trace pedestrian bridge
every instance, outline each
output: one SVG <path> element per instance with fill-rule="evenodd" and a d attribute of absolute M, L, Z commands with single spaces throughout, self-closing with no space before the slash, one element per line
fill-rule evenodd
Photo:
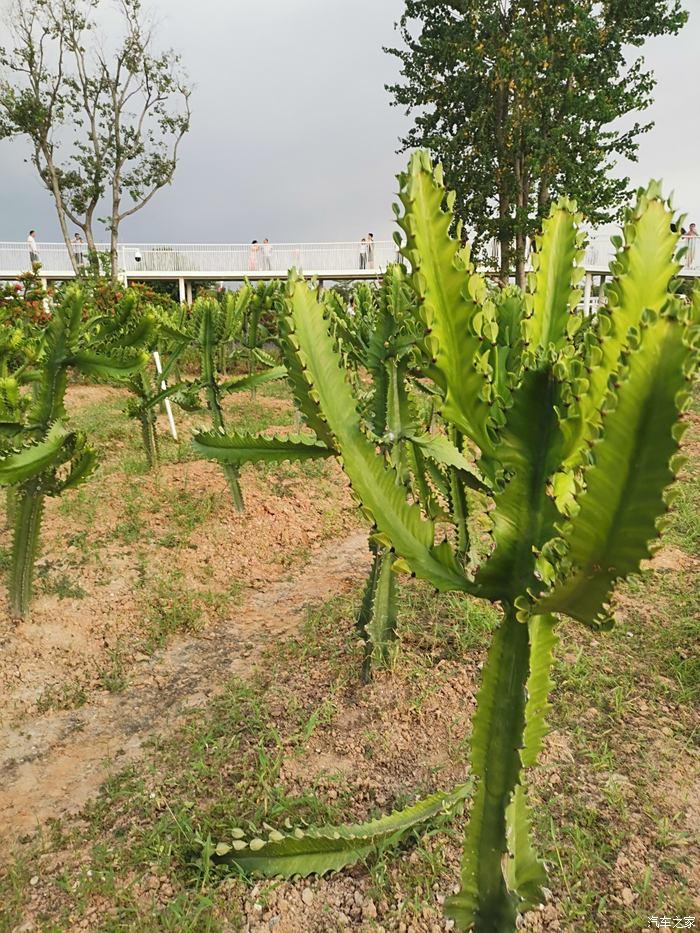
<path fill-rule="evenodd" d="M 124 281 L 179 280 L 181 298 L 190 294 L 192 282 L 256 280 L 286 277 L 289 269 L 294 267 L 323 281 L 355 280 L 379 278 L 388 264 L 398 260 L 397 245 L 392 241 L 375 241 L 372 249 L 366 255 L 358 241 L 327 243 L 219 244 L 192 244 L 160 243 L 120 244 L 118 248 L 120 275 Z M 38 242 L 42 278 L 48 281 L 66 280 L 75 277 L 66 244 Z M 609 264 L 613 256 L 609 230 L 591 232 L 584 260 L 588 285 L 594 275 L 603 276 L 609 273 Z M 0 279 L 13 280 L 30 268 L 27 242 L 0 242 Z M 683 260 L 682 276 L 700 276 L 700 237 L 684 238 L 688 249 Z M 76 254 L 79 261 L 83 261 L 87 247 L 83 245 Z M 108 244 L 97 244 L 98 252 L 109 252 Z M 496 249 L 491 254 L 496 259 Z"/>

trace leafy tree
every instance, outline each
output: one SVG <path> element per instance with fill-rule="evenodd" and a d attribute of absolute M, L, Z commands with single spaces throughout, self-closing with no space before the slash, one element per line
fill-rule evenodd
<path fill-rule="evenodd" d="M 472 233 L 477 253 L 484 259 L 487 244 L 495 237 L 500 247 L 500 276 L 505 280 L 515 267 L 517 283 L 523 286 L 527 240 L 539 227 L 553 200 L 565 193 L 575 198 L 580 209 L 593 224 L 611 220 L 628 194 L 629 178 L 615 178 L 609 173 L 618 156 L 635 160 L 640 136 L 654 124 L 636 122 L 624 129 L 615 120 L 648 108 L 656 81 L 640 56 L 629 62 L 629 49 L 642 47 L 647 37 L 678 33 L 688 17 L 679 0 L 568 0 L 408 0 L 399 25 L 405 48 L 386 49 L 400 60 L 403 82 L 389 86 L 395 103 L 417 113 L 414 125 L 402 142 L 404 147 L 425 146 L 443 163 L 448 186 L 456 191 L 456 213 Z"/>
<path fill-rule="evenodd" d="M 158 190 L 172 181 L 177 162 L 179 145 L 190 124 L 190 91 L 181 73 L 179 57 L 171 51 L 155 52 L 153 31 L 138 0 L 118 0 L 116 5 L 121 22 L 121 37 L 110 41 L 98 35 L 95 16 L 109 6 L 102 0 L 16 0 L 8 30 L 12 48 L 0 50 L 0 137 L 27 137 L 31 143 L 31 161 L 55 201 L 61 231 L 77 274 L 79 265 L 70 245 L 69 223 L 84 231 L 90 255 L 95 253 L 94 221 L 102 221 L 110 232 L 110 273 L 116 278 L 118 270 L 118 238 L 121 221 L 144 207 Z M 96 217 L 100 205 L 106 205 L 106 217 Z"/>

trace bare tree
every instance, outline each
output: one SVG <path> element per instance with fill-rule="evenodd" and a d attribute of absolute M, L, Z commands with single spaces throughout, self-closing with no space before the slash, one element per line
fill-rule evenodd
<path fill-rule="evenodd" d="M 181 69 L 180 57 L 170 50 L 156 53 L 153 29 L 138 0 L 16 0 L 9 25 L 12 48 L 0 49 L 0 138 L 20 136 L 29 138 L 34 167 L 55 201 L 61 231 L 77 273 L 77 262 L 70 245 L 69 222 L 83 231 L 90 251 L 95 254 L 95 221 L 103 223 L 109 232 L 111 273 L 118 276 L 118 240 L 121 221 L 144 207 L 161 188 L 173 181 L 180 142 L 190 126 L 190 91 Z M 117 14 L 120 24 L 119 39 L 110 46 L 97 30 L 96 18 L 99 12 Z M 105 205 L 105 217 L 97 217 L 97 211 Z"/>

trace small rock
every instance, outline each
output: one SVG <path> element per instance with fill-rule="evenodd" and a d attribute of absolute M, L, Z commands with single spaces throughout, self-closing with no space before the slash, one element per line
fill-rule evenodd
<path fill-rule="evenodd" d="M 630 888 L 626 887 L 621 890 L 621 897 L 624 903 L 629 907 L 636 899 L 637 896 Z"/>
<path fill-rule="evenodd" d="M 303 889 L 301 896 L 303 903 L 308 906 L 312 904 L 314 899 L 314 895 L 311 889 L 307 887 Z"/>
<path fill-rule="evenodd" d="M 370 919 L 368 920 L 376 919 L 377 915 L 377 908 L 373 901 L 367 900 L 364 905 L 362 913 L 364 919 Z"/>
<path fill-rule="evenodd" d="M 39 877 L 35 875 L 30 878 L 30 885 L 33 886 L 37 885 L 39 880 Z"/>

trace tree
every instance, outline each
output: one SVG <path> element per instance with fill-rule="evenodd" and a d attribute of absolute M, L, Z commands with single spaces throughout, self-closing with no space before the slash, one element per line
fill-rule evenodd
<path fill-rule="evenodd" d="M 629 48 L 641 48 L 647 37 L 678 33 L 688 17 L 678 0 L 456 0 L 408 0 L 398 26 L 406 47 L 385 49 L 400 60 L 403 82 L 388 86 L 396 104 L 417 112 L 414 125 L 402 142 L 404 148 L 426 146 L 443 164 L 448 186 L 456 191 L 456 212 L 474 238 L 475 255 L 484 259 L 488 242 L 496 238 L 500 248 L 500 276 L 505 280 L 514 269 L 518 283 L 523 286 L 527 239 L 538 229 L 552 202 L 565 192 L 574 198 L 591 223 L 610 222 L 628 196 L 629 178 L 614 178 L 611 172 L 617 157 L 636 159 L 639 136 L 654 124 L 635 122 L 623 130 L 615 121 L 650 106 L 655 80 L 641 56 L 628 63 Z"/>
<path fill-rule="evenodd" d="M 55 203 L 61 231 L 76 273 L 79 267 L 70 245 L 69 223 L 83 230 L 90 253 L 95 253 L 94 221 L 103 222 L 110 234 L 110 264 L 113 278 L 118 275 L 118 240 L 121 221 L 143 208 L 160 189 L 172 181 L 177 163 L 179 145 L 190 124 L 190 91 L 181 72 L 180 58 L 170 50 L 156 53 L 153 31 L 138 0 L 115 0 L 122 33 L 112 46 L 96 31 L 96 15 L 112 5 L 102 0 L 16 0 L 9 29 L 13 48 L 0 50 L 0 138 L 22 136 L 30 140 L 32 162 Z M 101 205 L 106 208 L 106 217 L 96 217 Z"/>

